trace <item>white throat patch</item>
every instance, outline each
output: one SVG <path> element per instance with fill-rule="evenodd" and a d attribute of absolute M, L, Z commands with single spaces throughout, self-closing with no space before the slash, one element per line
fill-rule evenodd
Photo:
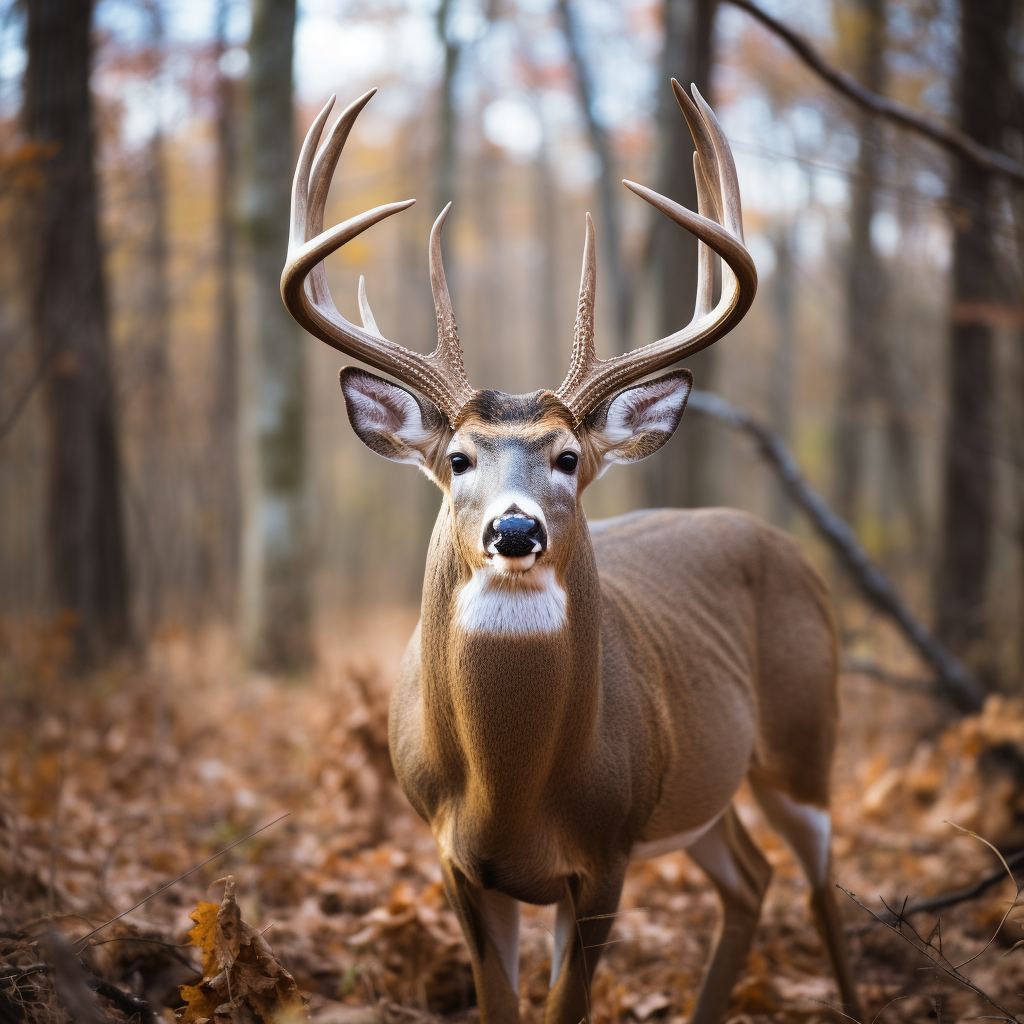
<path fill-rule="evenodd" d="M 567 594 L 556 580 L 554 568 L 543 565 L 513 576 L 498 574 L 490 567 L 476 570 L 457 597 L 457 621 L 466 632 L 481 632 L 501 634 L 555 633 L 566 624 Z"/>

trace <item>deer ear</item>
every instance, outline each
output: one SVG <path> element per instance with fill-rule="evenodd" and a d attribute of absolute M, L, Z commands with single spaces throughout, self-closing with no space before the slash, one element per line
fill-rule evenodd
<path fill-rule="evenodd" d="M 357 436 L 374 452 L 393 461 L 416 464 L 430 470 L 439 446 L 447 443 L 448 425 L 446 419 L 432 403 L 400 386 L 359 368 L 349 366 L 341 370 L 340 381 L 350 422 Z"/>
<path fill-rule="evenodd" d="M 681 369 L 650 381 L 646 381 L 625 390 L 600 405 L 587 420 L 587 426 L 602 460 L 601 473 L 611 464 L 635 462 L 654 454 L 672 435 L 678 426 L 692 386 L 692 375 L 688 369 Z"/>

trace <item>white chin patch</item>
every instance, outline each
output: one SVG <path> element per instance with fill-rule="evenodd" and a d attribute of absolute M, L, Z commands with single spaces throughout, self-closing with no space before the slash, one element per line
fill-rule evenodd
<path fill-rule="evenodd" d="M 521 558 L 502 560 L 508 563 L 520 563 L 523 567 L 511 571 L 501 570 L 490 566 L 476 570 L 458 595 L 456 612 L 458 624 L 468 632 L 482 632 L 496 634 L 519 634 L 556 633 L 566 625 L 567 594 L 557 581 L 553 567 L 543 565 L 526 574 L 537 557 L 532 554 Z"/>
<path fill-rule="evenodd" d="M 508 557 L 497 554 L 493 555 L 492 564 L 497 572 L 512 574 L 525 572 L 532 568 L 536 561 L 536 553 L 531 553 L 525 556 L 515 557 Z"/>

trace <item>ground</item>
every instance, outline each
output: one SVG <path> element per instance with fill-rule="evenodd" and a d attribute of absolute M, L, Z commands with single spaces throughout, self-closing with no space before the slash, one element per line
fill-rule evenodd
<path fill-rule="evenodd" d="M 69 944 L 264 824 L 289 815 L 177 882 L 90 938 L 83 959 L 108 982 L 147 1001 L 169 1021 L 183 1001 L 179 987 L 199 981 L 200 949 L 185 944 L 206 900 L 219 905 L 230 874 L 242 920 L 262 935 L 304 994 L 312 1020 L 342 1024 L 473 1018 L 472 983 L 461 933 L 444 900 L 430 834 L 404 801 L 391 773 L 386 740 L 387 695 L 414 616 L 405 612 L 334 616 L 324 624 L 320 665 L 310 678 L 284 681 L 247 672 L 227 631 L 167 632 L 141 657 L 79 679 L 63 668 L 60 639 L 52 630 L 8 623 L 0 642 L 0 823 L 0 999 L 31 1000 L 12 1019 L 67 1021 L 59 1003 L 44 1007 L 52 968 L 4 981 L 36 964 L 54 930 Z M 875 911 L 966 885 L 998 868 L 997 857 L 980 839 L 955 829 L 953 822 L 1010 851 L 1024 846 L 1024 707 L 993 697 L 982 715 L 965 721 L 947 717 L 932 696 L 845 673 L 841 680 L 842 734 L 834 775 L 835 873 L 839 883 Z M 631 866 L 617 922 L 595 980 L 592 1013 L 595 1022 L 660 1021 L 681 1024 L 689 1014 L 716 925 L 716 897 L 699 871 L 681 852 Z M 775 868 L 761 926 L 729 1015 L 733 1022 L 837 1020 L 838 995 L 807 908 L 805 884 L 791 857 L 741 792 L 739 811 Z M 963 1019 L 1000 1012 L 934 968 L 902 938 L 841 893 L 856 973 L 870 1016 L 884 1022 Z M 1009 879 L 941 913 L 942 953 L 955 965 L 984 949 L 1015 894 Z M 1010 1013 L 1024 1012 L 1024 948 L 1011 949 L 1024 932 L 1014 910 L 992 944 L 962 972 Z M 541 1024 L 550 960 L 551 908 L 526 908 L 522 932 L 521 1003 L 526 1024 Z M 897 644 L 876 627 L 875 650 L 898 659 Z M 108 1019 L 126 1019 L 132 1008 L 102 1001 Z M 922 913 L 911 921 L 927 937 L 937 916 Z"/>

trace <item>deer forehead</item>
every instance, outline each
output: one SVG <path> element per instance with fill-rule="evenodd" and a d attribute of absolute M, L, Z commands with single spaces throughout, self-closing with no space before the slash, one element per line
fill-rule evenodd
<path fill-rule="evenodd" d="M 573 424 L 572 415 L 563 403 L 551 391 L 540 391 L 524 395 L 511 395 L 495 391 L 477 391 L 462 410 L 454 426 L 455 432 L 469 431 L 482 437 L 512 436 L 526 440 L 534 439 L 557 430 L 572 432 Z"/>
<path fill-rule="evenodd" d="M 459 417 L 447 451 L 465 450 L 475 455 L 482 451 L 499 458 L 509 455 L 537 456 L 551 449 L 579 448 L 572 427 L 571 416 L 558 399 L 549 392 L 513 396 L 498 392 L 479 392 Z"/>

